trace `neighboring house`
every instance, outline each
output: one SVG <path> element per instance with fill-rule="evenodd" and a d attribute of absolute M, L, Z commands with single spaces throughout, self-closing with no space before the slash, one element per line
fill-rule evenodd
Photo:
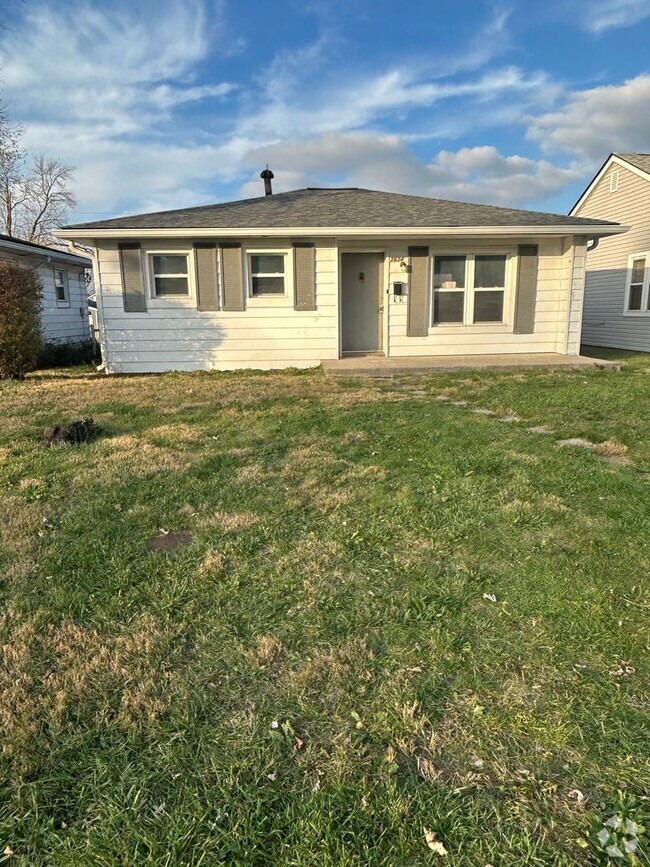
<path fill-rule="evenodd" d="M 611 220 L 629 225 L 630 229 L 624 236 L 604 239 L 588 252 L 585 297 L 583 316 L 583 343 L 591 345 L 650 352 L 650 154 L 616 153 L 609 157 L 572 210 L 574 216 Z"/>
<path fill-rule="evenodd" d="M 348 354 L 381 353 L 391 357 L 503 353 L 579 353 L 585 246 L 590 239 L 626 231 L 614 223 L 351 188 L 308 189 L 240 201 L 115 219 L 63 228 L 58 234 L 93 247 L 103 360 L 108 372 L 158 372 L 170 370 L 307 367 Z"/>
<path fill-rule="evenodd" d="M 90 259 L 5 235 L 0 233 L 0 259 L 13 261 L 35 268 L 43 284 L 41 326 L 44 341 L 52 343 L 75 343 L 90 339 L 85 271 L 93 266 Z"/>

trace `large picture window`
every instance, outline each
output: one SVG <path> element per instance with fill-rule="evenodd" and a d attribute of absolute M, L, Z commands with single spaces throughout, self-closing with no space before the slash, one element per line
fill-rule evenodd
<path fill-rule="evenodd" d="M 650 315 L 650 253 L 633 254 L 628 261 L 628 275 L 625 300 L 625 314 Z"/>
<path fill-rule="evenodd" d="M 433 278 L 433 325 L 453 324 L 466 325 L 487 323 L 496 324 L 503 323 L 504 318 L 508 255 L 504 253 L 435 255 L 434 259 Z"/>

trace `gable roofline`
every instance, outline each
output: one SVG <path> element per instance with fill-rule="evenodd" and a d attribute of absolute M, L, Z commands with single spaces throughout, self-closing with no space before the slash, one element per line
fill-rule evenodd
<path fill-rule="evenodd" d="M 573 206 L 569 212 L 569 216 L 578 216 L 578 211 L 584 204 L 608 170 L 613 165 L 617 165 L 635 174 L 643 179 L 650 181 L 650 172 L 644 170 L 630 161 L 621 153 L 614 152 L 609 155 L 590 183 Z"/>
<path fill-rule="evenodd" d="M 0 233 L 0 249 L 18 255 L 37 257 L 46 257 L 50 260 L 72 264 L 87 268 L 92 267 L 92 260 L 88 257 L 60 250 Z"/>

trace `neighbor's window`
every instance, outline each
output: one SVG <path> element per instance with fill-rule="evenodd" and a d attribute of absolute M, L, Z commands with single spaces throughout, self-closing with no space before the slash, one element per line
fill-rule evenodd
<path fill-rule="evenodd" d="M 507 254 L 493 254 L 440 255 L 434 257 L 433 282 L 433 324 L 501 324 L 504 318 Z"/>
<path fill-rule="evenodd" d="M 261 254 L 249 254 L 250 294 L 254 297 L 269 295 L 285 295 L 285 254 L 275 254 L 259 253 Z"/>
<path fill-rule="evenodd" d="M 55 296 L 57 301 L 62 302 L 68 301 L 68 293 L 67 274 L 65 270 L 61 269 L 54 269 L 54 278 Z"/>
<path fill-rule="evenodd" d="M 650 268 L 648 262 L 649 254 L 637 254 L 630 257 L 628 271 L 628 284 L 626 298 L 625 312 L 647 314 L 650 310 L 650 293 L 649 289 L 650 277 Z"/>
<path fill-rule="evenodd" d="M 184 254 L 168 254 L 151 254 L 151 265 L 154 293 L 156 297 L 181 296 L 189 296 L 189 283 L 188 256 Z"/>

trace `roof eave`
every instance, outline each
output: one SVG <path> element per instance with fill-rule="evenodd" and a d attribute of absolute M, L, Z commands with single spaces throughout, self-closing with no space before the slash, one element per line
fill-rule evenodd
<path fill-rule="evenodd" d="M 523 226 L 413 227 L 343 227 L 331 226 L 323 227 L 305 226 L 289 227 L 207 228 L 90 228 L 67 228 L 58 230 L 57 235 L 63 238 L 90 241 L 100 239 L 137 238 L 215 238 L 263 237 L 270 238 L 297 236 L 337 238 L 360 238 L 381 236 L 396 237 L 452 236 L 457 235 L 480 237 L 509 236 L 578 235 L 593 238 L 621 234 L 627 231 L 629 227 L 616 224 L 604 224 Z"/>
<path fill-rule="evenodd" d="M 85 257 L 52 248 L 40 248 L 35 245 L 23 244 L 19 240 L 15 241 L 0 240 L 0 250 L 5 250 L 10 253 L 28 258 L 59 261 L 88 268 L 92 267 L 92 261 L 89 257 Z"/>

